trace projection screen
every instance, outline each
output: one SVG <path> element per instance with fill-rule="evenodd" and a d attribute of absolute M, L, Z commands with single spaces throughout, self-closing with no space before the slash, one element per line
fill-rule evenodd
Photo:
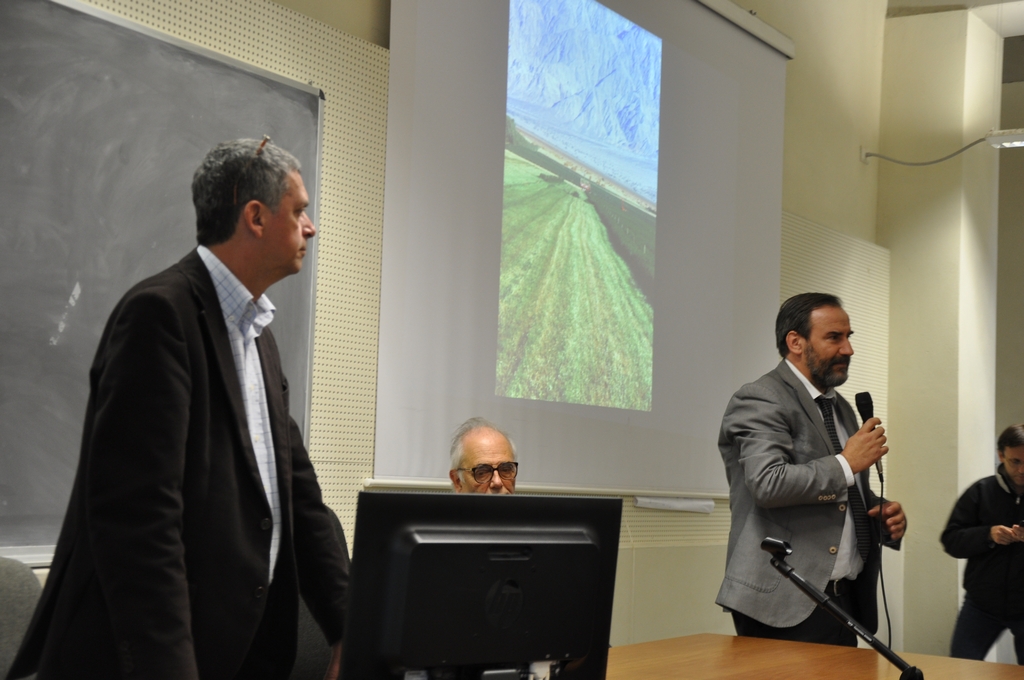
<path fill-rule="evenodd" d="M 731 393 L 777 363 L 772 334 L 779 293 L 782 141 L 786 56 L 695 1 L 567 0 L 394 0 L 392 19 L 374 482 L 395 485 L 447 479 L 450 432 L 469 416 L 484 416 L 511 432 L 518 449 L 520 486 L 636 493 L 725 494 L 727 487 L 716 442 L 721 417 Z"/>

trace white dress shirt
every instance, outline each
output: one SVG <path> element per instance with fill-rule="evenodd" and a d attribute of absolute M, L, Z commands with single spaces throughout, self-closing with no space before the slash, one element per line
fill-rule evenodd
<path fill-rule="evenodd" d="M 272 580 L 279 550 L 281 514 L 275 457 L 262 368 L 255 340 L 273 319 L 275 308 L 265 294 L 255 301 L 250 292 L 224 264 L 205 246 L 200 245 L 197 249 L 213 280 L 227 328 L 236 370 L 245 405 L 247 425 L 262 483 L 271 510 L 272 520 L 272 533 L 270 551 L 270 570 L 268 581 Z"/>
<path fill-rule="evenodd" d="M 855 579 L 864 568 L 863 560 L 858 552 L 856 530 L 849 503 L 847 503 L 846 516 L 841 540 L 830 580 Z M 820 396 L 831 399 L 835 405 L 836 393 L 832 387 L 825 394 L 816 388 L 796 366 L 787 359 L 786 363 L 802 383 L 813 400 Z M 861 493 L 858 481 L 845 457 L 837 454 L 836 458 L 844 471 L 848 487 L 855 487 L 847 493 Z M 840 445 L 844 448 L 849 437 L 838 415 L 838 409 L 833 406 L 833 418 Z"/>

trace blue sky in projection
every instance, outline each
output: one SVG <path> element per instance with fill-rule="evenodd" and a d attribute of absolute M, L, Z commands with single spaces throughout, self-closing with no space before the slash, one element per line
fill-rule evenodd
<path fill-rule="evenodd" d="M 659 142 L 662 40 L 593 0 L 510 0 L 507 112 L 520 127 L 656 204 Z"/>

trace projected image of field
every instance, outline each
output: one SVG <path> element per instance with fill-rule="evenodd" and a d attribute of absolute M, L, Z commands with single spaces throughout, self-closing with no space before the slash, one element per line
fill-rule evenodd
<path fill-rule="evenodd" d="M 499 343 L 496 393 L 504 396 L 642 410 L 651 408 L 653 312 L 624 260 L 615 251 L 602 220 L 583 190 L 506 150 L 499 313 Z"/>
<path fill-rule="evenodd" d="M 661 40 L 593 0 L 510 0 L 509 41 L 496 395 L 500 396 L 649 411 L 652 407 L 653 359 L 653 311 L 650 301 L 654 289 L 660 101 Z"/>

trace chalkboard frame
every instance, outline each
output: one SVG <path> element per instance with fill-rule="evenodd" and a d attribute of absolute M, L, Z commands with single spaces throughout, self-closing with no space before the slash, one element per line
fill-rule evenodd
<path fill-rule="evenodd" d="M 319 193 L 323 147 L 323 124 L 325 95 L 322 90 L 309 83 L 304 83 L 171 35 L 76 0 L 46 0 L 46 1 L 75 10 L 140 34 L 235 68 L 316 96 L 318 101 L 316 152 L 316 161 L 313 168 L 304 168 L 303 174 L 307 190 L 310 195 L 310 205 L 307 211 L 314 223 L 318 224 Z M 308 302 L 309 316 L 307 374 L 304 379 L 307 387 L 301 394 L 301 409 L 304 414 L 300 422 L 305 446 L 309 447 L 309 429 L 311 421 L 311 406 L 313 361 L 312 360 L 314 335 L 317 249 L 318 240 L 315 238 L 308 243 L 304 267 L 313 273 Z M 291 390 L 292 397 L 296 396 L 295 390 Z"/>
<path fill-rule="evenodd" d="M 59 7 L 171 47 L 222 68 L 245 73 L 289 90 L 301 93 L 310 103 L 314 138 L 311 142 L 311 150 L 303 158 L 303 174 L 311 202 L 308 212 L 317 224 L 323 147 L 324 111 L 324 96 L 321 90 L 308 83 L 303 83 L 140 24 L 75 0 L 37 0 L 37 4 Z M 300 339 L 290 347 L 282 347 L 283 352 L 290 352 L 291 357 L 282 357 L 300 367 L 288 372 L 292 385 L 292 414 L 302 427 L 304 439 L 308 447 L 311 418 L 311 399 L 316 287 L 317 238 L 310 242 L 302 275 L 290 279 L 304 279 L 298 301 L 283 306 L 275 296 L 276 286 L 268 294 L 278 303 L 279 318 L 284 310 L 299 315 L 300 323 L 289 326 L 289 331 L 297 333 Z M 4 499 L 0 493 L 0 555 L 17 558 L 36 567 L 48 565 L 54 546 L 49 541 L 43 545 L 27 545 L 13 532 L 5 530 Z M 70 467 L 75 468 L 77 464 L 83 402 L 75 417 L 78 423 L 78 434 L 68 452 Z M 63 514 L 66 495 L 51 508 L 55 517 Z M 273 327 L 280 343 L 282 334 L 280 324 Z M 87 362 L 85 370 L 79 378 L 87 384 Z M 175 256 L 175 260 L 188 251 L 182 251 Z M 257 133 L 234 136 L 258 136 Z M 69 482 L 66 491 L 70 492 Z"/>

